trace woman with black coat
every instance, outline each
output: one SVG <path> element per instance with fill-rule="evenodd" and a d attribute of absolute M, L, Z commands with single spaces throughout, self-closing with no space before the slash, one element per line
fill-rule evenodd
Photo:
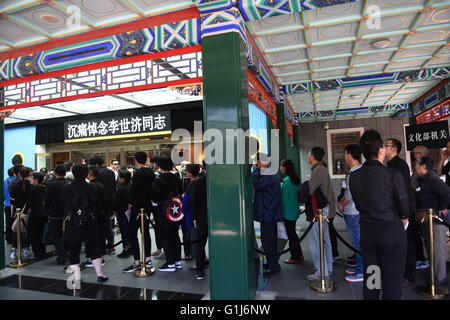
<path fill-rule="evenodd" d="M 45 258 L 46 248 L 43 242 L 43 237 L 44 227 L 47 219 L 47 215 L 44 206 L 45 192 L 45 188 L 43 185 L 44 176 L 39 172 L 34 172 L 32 175 L 30 192 L 27 204 L 29 218 L 28 223 L 29 238 L 31 243 L 32 250 L 34 255 L 31 259 L 34 260 L 40 260 Z"/>
<path fill-rule="evenodd" d="M 85 181 L 88 175 L 88 168 L 86 165 L 78 164 L 73 167 L 72 172 L 75 178 L 71 183 L 64 186 L 62 192 L 62 198 L 64 205 L 64 214 L 65 218 L 64 227 L 64 243 L 68 246 L 69 252 L 69 258 L 70 269 L 74 272 L 75 283 L 80 283 L 81 279 L 80 266 L 80 258 L 81 242 L 85 243 L 86 256 L 91 258 L 97 275 L 97 282 L 104 283 L 109 279 L 103 275 L 102 268 L 102 261 L 100 251 L 98 247 L 97 238 L 96 226 L 94 222 L 94 215 L 96 198 L 95 187 Z"/>
<path fill-rule="evenodd" d="M 418 175 L 419 188 L 416 189 L 417 193 L 417 209 L 423 209 L 432 208 L 434 214 L 448 224 L 449 220 L 448 215 L 448 209 L 450 206 L 450 188 L 438 177 L 433 169 L 433 160 L 429 157 L 423 157 L 416 160 L 415 170 Z M 446 257 L 447 247 L 446 245 L 448 228 L 440 222 L 435 219 L 433 224 L 434 226 L 434 237 L 435 277 L 436 277 L 438 286 L 447 286 L 446 269 Z M 427 225 L 422 225 L 424 233 L 426 239 L 429 239 L 429 233 Z M 428 252 L 429 240 L 425 242 Z"/>

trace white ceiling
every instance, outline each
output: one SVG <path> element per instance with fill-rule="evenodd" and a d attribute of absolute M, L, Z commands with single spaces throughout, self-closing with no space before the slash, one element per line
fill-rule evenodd
<path fill-rule="evenodd" d="M 1 0 L 0 5 L 0 52 L 47 41 L 53 39 L 106 27 L 165 13 L 194 7 L 193 0 L 73 0 L 42 1 L 36 0 Z M 74 20 L 69 18 L 73 14 L 80 19 L 78 28 L 70 25 Z M 79 8 L 79 15 L 74 11 L 70 11 L 70 7 Z M 45 15 L 51 15 L 50 21 L 45 19 Z"/>
<path fill-rule="evenodd" d="M 257 44 L 280 85 L 286 85 L 410 70 L 416 70 L 450 66 L 450 1 L 406 0 L 361 0 L 356 2 L 286 15 L 275 16 L 246 22 L 247 28 L 256 39 Z M 288 95 L 287 99 L 296 112 L 304 112 L 352 108 L 410 103 L 440 81 L 419 81 L 414 82 L 367 86 L 310 93 Z M 371 19 L 361 18 L 368 15 L 370 5 L 379 6 L 381 15 L 378 28 Z M 371 46 L 372 41 L 388 37 L 389 43 L 385 48 L 376 49 Z M 358 99 L 350 99 L 350 94 L 360 94 Z"/>
<path fill-rule="evenodd" d="M 142 107 L 134 103 L 116 98 L 117 97 L 125 98 L 147 106 L 154 106 L 168 104 L 202 100 L 202 96 L 192 96 L 181 94 L 174 90 L 166 88 L 158 89 L 119 94 L 115 97 L 111 96 L 105 96 L 80 100 L 76 100 L 60 103 L 18 109 L 9 117 L 5 119 L 5 124 L 17 123 L 21 122 L 32 121 L 71 116 L 79 114 L 89 114 L 110 111 L 115 111 L 129 109 L 134 109 Z"/>

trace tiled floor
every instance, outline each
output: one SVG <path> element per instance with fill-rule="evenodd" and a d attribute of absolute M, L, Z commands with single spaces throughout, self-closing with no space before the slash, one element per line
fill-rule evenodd
<path fill-rule="evenodd" d="M 97 299 L 144 300 L 209 299 L 209 284 L 208 269 L 205 270 L 205 279 L 200 281 L 195 278 L 195 273 L 188 269 L 196 263 L 192 261 L 183 261 L 184 268 L 172 273 L 158 272 L 147 278 L 138 278 L 131 274 L 123 274 L 121 270 L 132 263 L 132 258 L 120 259 L 113 255 L 107 255 L 105 259 L 104 274 L 109 276 L 109 281 L 102 285 L 97 284 L 94 268 L 87 268 L 82 273 L 82 289 L 73 296 L 73 291 L 67 289 L 66 281 L 69 276 L 63 272 L 63 266 L 56 265 L 55 256 L 29 265 L 19 270 L 7 268 L 0 271 L 0 299 Z M 344 280 L 345 258 L 353 254 L 343 244 L 339 243 L 339 251 L 342 259 L 334 263 L 333 278 L 337 286 L 336 292 L 328 294 L 322 294 L 310 289 L 306 276 L 312 272 L 313 267 L 309 250 L 308 236 L 302 243 L 305 262 L 301 265 L 287 265 L 281 262 L 289 257 L 289 252 L 280 257 L 282 271 L 268 279 L 258 275 L 257 283 L 258 291 L 255 299 L 270 300 L 270 299 L 285 300 L 297 299 L 334 300 L 362 300 L 362 283 L 350 284 Z M 426 298 L 416 293 L 413 288 L 404 288 L 403 293 L 403 299 L 420 300 Z M 344 238 L 348 239 L 343 219 L 338 217 L 335 220 L 335 227 Z M 425 284 L 428 274 L 428 270 L 419 270 L 417 276 L 417 284 Z M 298 233 L 302 234 L 308 225 L 302 217 L 298 220 L 297 229 Z M 157 267 L 163 264 L 164 260 L 152 259 L 153 265 Z M 262 265 L 256 265 L 259 274 L 262 274 Z M 116 248 L 117 254 L 122 251 L 121 244 Z M 11 260 L 7 249 L 7 264 Z M 116 236 L 116 241 L 120 241 L 120 236 Z M 48 246 L 48 250 L 53 250 L 53 246 Z M 259 225 L 255 224 L 258 234 Z M 150 236 L 154 239 L 153 229 Z M 84 254 L 82 254 L 81 260 L 84 261 Z M 19 274 L 20 276 L 20 290 L 19 287 Z"/>

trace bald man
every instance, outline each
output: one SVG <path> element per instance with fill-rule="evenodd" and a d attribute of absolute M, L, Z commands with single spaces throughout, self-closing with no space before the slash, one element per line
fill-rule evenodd
<path fill-rule="evenodd" d="M 417 269 L 427 269 L 429 266 L 429 262 L 425 258 L 423 248 L 423 243 L 421 231 L 420 227 L 415 219 L 411 219 L 411 228 L 414 229 L 415 236 L 416 258 L 417 259 L 416 266 Z M 415 171 L 415 162 L 412 166 L 413 172 L 411 179 L 411 188 L 412 190 L 410 199 L 411 199 L 410 205 L 412 212 L 416 211 L 417 202 L 416 195 L 416 190 L 419 186 L 417 173 Z M 413 150 L 413 156 L 416 161 L 418 158 L 427 157 L 429 154 L 429 150 L 426 146 L 418 145 Z"/>

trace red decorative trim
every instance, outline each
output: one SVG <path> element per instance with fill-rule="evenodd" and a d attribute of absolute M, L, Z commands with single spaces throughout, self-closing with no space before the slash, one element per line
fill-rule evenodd
<path fill-rule="evenodd" d="M 412 102 L 411 101 L 410 105 L 414 105 L 419 102 L 420 102 L 425 99 L 433 93 L 441 88 L 447 84 L 450 80 L 450 78 L 446 78 L 448 79 L 444 79 L 423 94 Z"/>
<path fill-rule="evenodd" d="M 195 77 L 197 78 L 184 79 L 165 82 L 149 84 L 138 86 L 108 90 L 100 91 L 72 96 L 30 102 L 21 104 L 17 104 L 13 106 L 0 107 L 0 113 L 4 110 L 9 110 L 12 108 L 17 109 L 41 105 L 46 104 L 56 103 L 75 100 L 84 99 L 101 96 L 108 95 L 125 93 L 130 92 L 140 91 L 159 88 L 163 88 L 171 86 L 176 86 L 197 83 L 202 81 L 202 77 Z"/>
<path fill-rule="evenodd" d="M 279 85 L 278 82 L 272 72 L 272 71 L 266 62 L 266 61 L 264 57 L 257 46 L 255 41 L 248 31 L 246 29 L 246 36 L 248 40 L 251 45 L 255 50 L 255 51 L 259 57 L 260 61 L 262 62 L 266 69 L 272 79 L 274 86 L 278 87 L 279 89 Z"/>
<path fill-rule="evenodd" d="M 92 31 L 88 31 L 83 33 L 37 44 L 22 48 L 0 53 L 0 61 L 1 61 L 34 53 L 61 47 L 77 43 L 114 35 L 130 31 L 133 31 L 150 27 L 189 19 L 198 18 L 201 16 L 200 11 L 196 7 L 150 17 L 100 29 Z"/>
<path fill-rule="evenodd" d="M 98 69 L 103 67 L 107 67 L 131 63 L 136 62 L 156 59 L 166 57 L 197 52 L 201 51 L 201 45 L 197 45 L 188 47 L 159 52 L 140 55 L 118 59 L 111 60 L 95 63 L 69 68 L 33 75 L 28 76 L 21 78 L 13 79 L 0 82 L 0 87 L 5 87 L 11 85 L 47 78 L 56 77 L 67 74 L 86 71 L 94 69 Z"/>
<path fill-rule="evenodd" d="M 248 95 L 250 100 L 257 105 L 260 109 L 264 111 L 267 116 L 273 121 L 271 122 L 276 124 L 277 119 L 276 110 L 276 106 L 272 99 L 265 89 L 260 83 L 258 79 L 252 74 L 250 70 L 247 69 L 248 79 Z M 274 129 L 279 127 L 274 125 Z"/>
<path fill-rule="evenodd" d="M 287 133 L 290 137 L 291 143 L 294 143 L 294 140 L 293 127 L 292 123 L 286 118 L 286 127 Z"/>
<path fill-rule="evenodd" d="M 450 117 L 450 98 L 447 98 L 437 105 L 423 112 L 416 116 L 415 121 L 416 119 L 416 124 L 421 124 L 440 121 L 444 120 Z"/>

